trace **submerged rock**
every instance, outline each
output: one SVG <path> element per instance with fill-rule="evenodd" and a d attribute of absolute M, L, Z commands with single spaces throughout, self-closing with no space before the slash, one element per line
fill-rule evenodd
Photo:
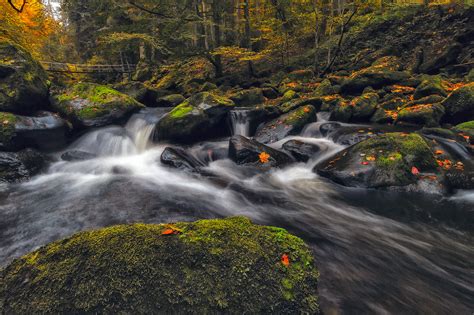
<path fill-rule="evenodd" d="M 310 159 L 321 150 L 316 144 L 307 143 L 302 141 L 296 140 L 291 140 L 283 144 L 282 149 L 288 152 L 297 160 L 302 162 L 306 162 Z"/>
<path fill-rule="evenodd" d="M 66 117 L 78 128 L 91 127 L 100 127 L 123 121 L 127 118 L 134 112 L 144 107 L 143 105 L 127 95 L 106 86 L 90 83 L 79 83 L 57 94 L 52 97 L 52 104 L 53 108 Z"/>
<path fill-rule="evenodd" d="M 159 141 L 168 140 L 181 143 L 192 143 L 201 140 L 227 135 L 229 131 L 226 122 L 227 114 L 235 105 L 230 99 L 207 92 L 203 92 L 193 96 L 175 108 L 158 122 L 154 136 L 154 141 Z"/>
<path fill-rule="evenodd" d="M 32 149 L 28 149 L 18 152 L 0 152 L 0 183 L 14 183 L 24 181 L 40 172 L 45 165 L 46 164 L 44 155 Z"/>
<path fill-rule="evenodd" d="M 5 111 L 15 113 L 27 113 L 47 107 L 48 102 L 48 76 L 42 67 L 31 55 L 31 54 L 21 47 L 9 41 L 0 41 L 0 111 Z"/>
<path fill-rule="evenodd" d="M 319 313 L 317 286 L 319 274 L 308 246 L 300 239 L 279 228 L 254 225 L 247 218 L 238 217 L 221 220 L 204 220 L 196 222 L 154 225 L 139 224 L 115 226 L 99 230 L 79 233 L 67 239 L 52 243 L 13 262 L 0 272 L 0 313 L 132 313 L 136 314 L 173 313 L 198 313 L 203 314 L 226 313 L 236 314 L 281 313 Z"/>
<path fill-rule="evenodd" d="M 233 136 L 229 142 L 229 158 L 240 165 L 245 165 L 256 166 L 260 168 L 267 168 L 283 166 L 293 162 L 292 158 L 286 154 L 265 145 L 254 140 L 248 139 L 242 136 Z"/>
<path fill-rule="evenodd" d="M 434 172 L 437 168 L 437 163 L 429 146 L 425 140 L 418 134 L 389 133 L 363 141 L 339 153 L 334 157 L 320 165 L 316 166 L 317 173 L 334 181 L 345 186 L 372 188 L 378 188 L 396 186 L 406 186 L 418 182 L 417 172 Z"/>
<path fill-rule="evenodd" d="M 97 155 L 95 154 L 83 151 L 74 150 L 72 151 L 68 151 L 61 155 L 61 159 L 65 161 L 71 161 L 69 162 L 78 161 L 84 161 L 93 159 L 97 157 Z"/>
<path fill-rule="evenodd" d="M 0 112 L 0 149 L 5 150 L 20 150 L 28 147 L 47 150 L 57 149 L 65 145 L 67 136 L 70 128 L 67 122 L 56 115 L 48 112 L 38 112 L 35 117 L 30 117 Z"/>
<path fill-rule="evenodd" d="M 163 152 L 160 159 L 162 164 L 167 165 L 171 167 L 179 169 L 193 172 L 198 171 L 198 169 L 204 165 L 199 161 L 189 154 L 184 150 L 180 148 L 175 148 L 167 147 Z"/>
<path fill-rule="evenodd" d="M 273 120 L 259 127 L 255 136 L 255 140 L 262 143 L 272 143 L 283 139 L 288 136 L 297 134 L 309 123 L 315 122 L 317 120 L 315 107 L 311 105 L 307 105 L 296 109 Z"/>

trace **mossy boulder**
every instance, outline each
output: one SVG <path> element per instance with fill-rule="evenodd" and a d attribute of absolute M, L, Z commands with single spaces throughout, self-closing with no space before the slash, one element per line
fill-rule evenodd
<path fill-rule="evenodd" d="M 447 122 L 455 124 L 461 123 L 467 121 L 474 119 L 474 81 L 452 92 L 442 103 L 446 110 L 446 114 L 443 119 Z"/>
<path fill-rule="evenodd" d="M 118 91 L 123 93 L 131 97 L 137 101 L 147 106 L 152 107 L 157 106 L 156 102 L 157 98 L 170 94 L 171 93 L 167 91 L 159 90 L 155 89 L 149 85 L 138 81 L 133 81 L 129 82 L 126 82 L 114 85 L 113 88 Z"/>
<path fill-rule="evenodd" d="M 362 69 L 353 73 L 353 74 L 343 81 L 341 88 L 342 93 L 347 94 L 359 93 L 369 86 L 375 89 L 381 88 L 385 86 L 402 82 L 407 80 L 411 77 L 407 72 L 399 71 L 399 63 L 393 58 L 384 57 L 374 62 L 370 67 Z"/>
<path fill-rule="evenodd" d="M 157 106 L 160 107 L 174 107 L 184 102 L 185 100 L 184 96 L 183 96 L 180 94 L 172 94 L 170 95 L 164 96 L 157 99 Z"/>
<path fill-rule="evenodd" d="M 321 108 L 322 104 L 322 99 L 318 97 L 306 97 L 302 98 L 297 98 L 290 101 L 284 103 L 277 107 L 281 113 L 287 113 L 293 110 L 301 107 L 307 105 L 311 105 L 315 107 L 317 111 Z"/>
<path fill-rule="evenodd" d="M 74 126 L 78 128 L 95 127 L 100 127 L 123 121 L 129 117 L 134 112 L 144 107 L 144 105 L 138 102 L 129 96 L 107 86 L 90 83 L 78 83 L 67 89 L 63 90 L 56 94 L 51 99 L 53 108 L 72 122 Z"/>
<path fill-rule="evenodd" d="M 396 122 L 399 123 L 406 123 L 426 126 L 427 127 L 432 127 L 439 126 L 440 121 L 443 116 L 445 112 L 444 108 L 441 104 L 437 103 L 435 104 L 422 104 L 410 106 L 406 106 L 399 111 Z"/>
<path fill-rule="evenodd" d="M 229 143 L 229 158 L 237 164 L 256 168 L 265 171 L 275 167 L 283 167 L 295 161 L 290 156 L 285 153 L 265 145 L 257 141 L 238 135 L 237 135 L 230 138 Z"/>
<path fill-rule="evenodd" d="M 325 79 L 317 86 L 314 92 L 314 95 L 317 96 L 322 96 L 331 95 L 336 93 L 335 89 L 332 85 L 330 80 L 326 79 Z"/>
<path fill-rule="evenodd" d="M 420 172 L 434 172 L 437 168 L 437 163 L 430 147 L 423 137 L 414 133 L 410 134 L 398 133 L 389 133 L 365 140 L 341 152 L 334 157 L 318 166 L 315 169 L 317 173 L 334 181 L 345 186 L 371 188 L 380 188 L 396 186 L 405 186 L 416 183 L 419 179 L 413 172 L 413 166 Z"/>
<path fill-rule="evenodd" d="M 193 143 L 193 142 L 226 135 L 230 132 L 226 122 L 228 112 L 236 106 L 233 101 L 225 97 L 215 94 L 207 92 L 203 92 L 193 96 L 173 109 L 173 110 L 157 123 L 156 129 L 154 135 L 154 141 L 160 141 L 169 140 L 174 142 L 185 143 Z"/>
<path fill-rule="evenodd" d="M 307 105 L 298 108 L 271 121 L 259 127 L 254 137 L 258 142 L 265 143 L 271 143 L 279 141 L 288 136 L 297 134 L 308 124 L 316 121 L 317 120 L 315 107 L 311 105 Z"/>
<path fill-rule="evenodd" d="M 459 124 L 453 128 L 456 131 L 466 139 L 470 144 L 474 144 L 474 120 L 472 121 L 470 121 Z"/>
<path fill-rule="evenodd" d="M 292 90 L 287 90 L 283 95 L 280 101 L 281 104 L 283 104 L 297 98 L 299 98 L 299 95 L 296 91 Z"/>
<path fill-rule="evenodd" d="M 313 71 L 309 69 L 300 69 L 302 70 L 297 70 L 290 72 L 287 76 L 288 79 L 294 81 L 303 82 L 307 82 L 311 81 L 314 77 L 315 76 Z"/>
<path fill-rule="evenodd" d="M 434 95 L 447 96 L 446 83 L 442 80 L 441 76 L 425 76 L 422 81 L 420 85 L 416 89 L 414 95 L 414 99 L 417 100 L 427 96 Z"/>
<path fill-rule="evenodd" d="M 349 101 L 341 100 L 335 104 L 332 110 L 331 115 L 331 119 L 344 122 L 351 122 L 349 121 L 360 122 L 369 121 L 377 109 L 377 105 L 379 98 L 377 94 L 372 92 L 364 94 Z"/>
<path fill-rule="evenodd" d="M 68 132 L 70 131 L 69 123 L 52 113 L 51 112 L 37 112 L 35 116 L 25 116 L 2 112 L 0 112 L 0 150 L 11 151 L 17 151 L 28 147 L 46 150 L 58 149 L 65 145 Z"/>
<path fill-rule="evenodd" d="M 157 314 L 217 314 L 304 313 L 313 314 L 319 312 L 317 291 L 318 273 L 310 250 L 301 239 L 291 235 L 284 229 L 254 225 L 247 218 L 237 217 L 220 220 L 204 220 L 191 223 L 183 223 L 152 225 L 139 224 L 115 226 L 99 230 L 79 233 L 67 239 L 52 243 L 15 261 L 0 272 L 0 313 L 48 313 Z"/>
<path fill-rule="evenodd" d="M 29 113 L 39 109 L 44 108 L 48 105 L 48 88 L 49 90 L 48 76 L 40 64 L 32 57 L 30 53 L 20 46 L 4 40 L 0 42 L 0 111 L 4 111 L 16 113 Z"/>
<path fill-rule="evenodd" d="M 245 107 L 246 106 L 251 106 L 261 104 L 265 101 L 265 98 L 263 94 L 262 89 L 258 88 L 251 88 L 253 89 L 242 90 L 235 93 L 230 96 L 230 98 L 236 105 Z"/>

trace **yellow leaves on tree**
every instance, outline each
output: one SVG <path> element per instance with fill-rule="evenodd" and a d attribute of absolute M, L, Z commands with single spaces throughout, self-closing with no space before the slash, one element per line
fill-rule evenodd
<path fill-rule="evenodd" d="M 0 1 L 0 32 L 0 39 L 5 38 L 13 41 L 25 47 L 35 55 L 39 57 L 40 50 L 49 36 L 57 29 L 58 24 L 47 11 L 41 0 L 28 0 L 21 12 L 17 12 L 7 1 Z M 21 2 L 16 0 L 12 2 L 17 7 L 21 7 Z"/>

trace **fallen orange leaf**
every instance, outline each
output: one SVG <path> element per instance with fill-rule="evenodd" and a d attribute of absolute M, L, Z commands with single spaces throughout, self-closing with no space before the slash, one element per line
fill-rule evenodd
<path fill-rule="evenodd" d="M 259 156 L 259 158 L 260 162 L 264 164 L 269 162 L 270 155 L 269 154 L 265 152 L 261 152 Z"/>
<path fill-rule="evenodd" d="M 416 167 L 412 167 L 411 171 L 413 175 L 419 175 L 420 172 L 419 171 Z"/>
<path fill-rule="evenodd" d="M 289 258 L 290 257 L 286 254 L 283 254 L 281 258 L 281 261 L 284 266 L 288 267 L 290 263 Z"/>
<path fill-rule="evenodd" d="M 444 154 L 444 151 L 440 150 L 436 150 L 435 153 L 436 155 L 440 155 Z"/>
<path fill-rule="evenodd" d="M 365 161 L 360 164 L 364 165 L 369 165 L 369 162 Z"/>
<path fill-rule="evenodd" d="M 161 234 L 162 235 L 170 235 L 179 234 L 180 232 L 179 230 L 172 228 L 168 228 L 164 230 L 163 230 Z"/>

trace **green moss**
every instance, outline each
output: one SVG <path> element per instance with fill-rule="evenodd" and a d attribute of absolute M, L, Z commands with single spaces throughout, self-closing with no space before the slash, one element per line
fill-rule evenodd
<path fill-rule="evenodd" d="M 457 125 L 455 128 L 461 130 L 474 130 L 474 121 L 468 121 L 470 122 L 465 122 Z"/>
<path fill-rule="evenodd" d="M 15 124 L 17 120 L 16 116 L 10 113 L 0 112 L 0 141 L 4 144 L 8 144 L 15 134 Z"/>
<path fill-rule="evenodd" d="M 289 90 L 285 92 L 281 100 L 281 103 L 284 103 L 292 100 L 299 97 L 297 93 L 293 90 Z"/>
<path fill-rule="evenodd" d="M 318 313 L 316 287 L 319 274 L 315 268 L 311 252 L 301 239 L 291 235 L 282 229 L 254 225 L 246 218 L 238 217 L 222 220 L 205 220 L 192 223 L 178 223 L 171 225 L 150 225 L 140 224 L 116 226 L 95 231 L 79 233 L 65 240 L 55 242 L 17 260 L 0 272 L 0 312 L 27 313 L 256 313 Z M 162 235 L 163 230 L 171 228 L 181 232 L 176 235 Z M 289 256 L 289 265 L 285 266 L 281 261 L 283 253 Z"/>
<path fill-rule="evenodd" d="M 193 110 L 195 108 L 187 101 L 184 102 L 176 107 L 170 112 L 170 116 L 173 118 L 180 118 L 184 116 Z"/>

